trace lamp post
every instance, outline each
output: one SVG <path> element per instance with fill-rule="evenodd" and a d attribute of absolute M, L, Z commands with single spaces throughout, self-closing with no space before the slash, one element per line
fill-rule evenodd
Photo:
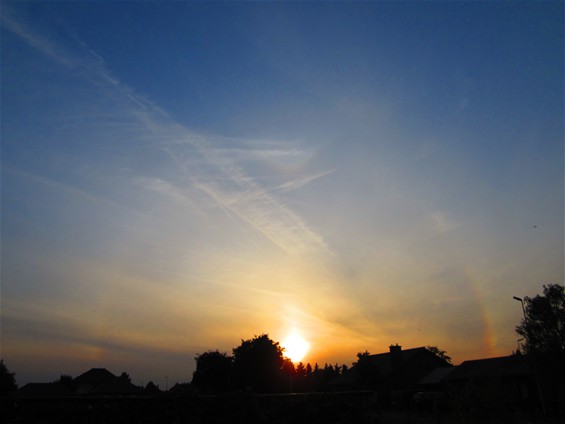
<path fill-rule="evenodd" d="M 525 321 L 527 321 L 527 318 L 525 310 L 524 303 L 523 299 L 516 296 L 513 296 L 513 299 L 519 301 L 521 304 L 524 317 Z"/>
<path fill-rule="evenodd" d="M 522 309 L 524 318 L 524 322 L 527 327 L 528 324 L 528 319 L 525 311 L 524 302 L 522 298 L 515 296 L 513 296 L 513 299 L 519 301 L 521 304 Z M 526 337 L 526 342 L 527 340 L 527 335 Z"/>
<path fill-rule="evenodd" d="M 535 379 L 541 406 L 543 415 L 546 416 L 546 411 L 544 398 L 536 363 L 535 355 L 532 351 L 531 355 L 534 371 L 534 375 Z M 519 301 L 521 304 L 524 318 L 524 322 L 527 327 L 529 321 L 525 311 L 524 302 L 522 298 L 513 295 L 513 299 Z M 526 332 L 526 342 L 528 342 L 527 331 Z M 532 349 L 531 345 L 529 349 Z"/>

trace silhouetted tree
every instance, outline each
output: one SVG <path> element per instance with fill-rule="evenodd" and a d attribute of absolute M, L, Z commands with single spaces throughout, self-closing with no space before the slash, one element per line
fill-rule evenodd
<path fill-rule="evenodd" d="M 333 389 L 331 384 L 341 373 L 343 369 L 347 370 L 347 366 L 336 363 L 334 365 L 325 363 L 323 369 L 316 363 L 313 368 L 309 363 L 304 367 L 303 363 L 299 363 L 296 372 L 296 381 L 303 383 L 295 385 L 297 391 L 308 392 L 329 391 Z"/>
<path fill-rule="evenodd" d="M 304 381 L 302 387 L 303 392 L 308 392 L 313 391 L 312 383 L 313 377 L 313 369 L 310 363 L 307 363 L 305 369 L 305 376 Z"/>
<path fill-rule="evenodd" d="M 192 384 L 201 390 L 206 393 L 219 393 L 228 391 L 230 387 L 230 376 L 232 369 L 233 358 L 226 353 L 216 350 L 201 353 L 195 357 L 196 365 L 196 369 L 193 374 Z"/>
<path fill-rule="evenodd" d="M 552 284 L 544 286 L 543 295 L 538 295 L 533 298 L 525 297 L 524 301 L 525 317 L 516 328 L 516 332 L 524 338 L 525 342 L 523 346 L 526 353 L 536 352 L 541 353 L 551 353 L 549 352 L 565 353 L 565 287 L 557 284 Z"/>
<path fill-rule="evenodd" d="M 296 365 L 294 375 L 293 390 L 296 392 L 305 392 L 306 390 L 305 381 L 306 383 L 306 368 L 302 362 L 300 362 Z"/>
<path fill-rule="evenodd" d="M 320 384 L 320 388 L 317 390 L 326 390 L 329 383 L 334 377 L 335 373 L 334 367 L 331 364 L 329 365 L 326 363 L 323 368 L 321 374 Z"/>
<path fill-rule="evenodd" d="M 358 360 L 353 364 L 358 372 L 360 384 L 365 387 L 370 387 L 376 384 L 378 380 L 379 374 L 378 368 L 375 364 L 371 359 L 371 354 L 367 351 L 363 352 L 359 352 L 357 355 Z"/>
<path fill-rule="evenodd" d="M 341 366 L 336 363 L 335 365 L 325 364 L 322 375 L 320 390 L 326 391 L 331 390 L 331 382 L 335 379 L 340 375 Z"/>
<path fill-rule="evenodd" d="M 284 357 L 283 358 L 283 363 L 281 368 L 286 374 L 290 374 L 294 375 L 296 373 L 296 369 L 293 362 L 288 358 Z"/>
<path fill-rule="evenodd" d="M 323 371 L 316 362 L 312 368 L 310 365 L 311 372 L 308 373 L 308 366 L 311 364 L 307 364 L 307 373 L 306 386 L 306 390 L 310 392 L 315 392 L 320 390 L 322 383 L 322 377 Z"/>
<path fill-rule="evenodd" d="M 272 341 L 266 333 L 249 340 L 243 340 L 240 346 L 233 349 L 233 377 L 236 388 L 243 389 L 249 388 L 256 392 L 265 393 L 282 391 L 287 386 L 286 382 L 288 377 L 284 374 L 283 368 L 285 361 L 282 347 L 277 342 Z"/>
<path fill-rule="evenodd" d="M 126 372 L 124 370 L 119 377 L 119 378 L 127 382 L 131 383 L 131 379 L 130 375 Z"/>
<path fill-rule="evenodd" d="M 75 391 L 76 389 L 76 385 L 72 376 L 64 374 L 62 374 L 55 382 L 60 384 L 64 386 L 70 391 Z"/>
<path fill-rule="evenodd" d="M 451 358 L 447 353 L 446 351 L 441 349 L 436 346 L 426 346 L 427 350 L 433 353 L 438 357 L 444 360 L 447 364 L 452 364 L 451 359 Z"/>
<path fill-rule="evenodd" d="M 288 383 L 288 387 L 290 392 L 296 392 L 296 369 L 292 361 L 288 358 L 284 357 L 283 360 L 283 364 L 281 369 L 284 376 Z"/>
<path fill-rule="evenodd" d="M 0 361 L 0 395 L 6 395 L 12 393 L 17 390 L 17 386 L 15 377 L 15 373 L 9 371 L 2 358 Z"/>
<path fill-rule="evenodd" d="M 359 361 L 365 360 L 366 358 L 370 357 L 371 354 L 366 350 L 365 352 L 361 352 L 357 353 L 357 356 L 358 360 L 351 365 L 356 365 L 360 362 Z"/>
<path fill-rule="evenodd" d="M 305 377 L 306 375 L 306 369 L 303 363 L 302 362 L 298 362 L 300 363 L 296 366 L 296 369 L 295 374 L 300 377 Z"/>
<path fill-rule="evenodd" d="M 160 394 L 161 392 L 161 391 L 157 385 L 156 385 L 151 381 L 149 381 L 146 386 L 145 389 L 146 393 L 151 394 Z"/>

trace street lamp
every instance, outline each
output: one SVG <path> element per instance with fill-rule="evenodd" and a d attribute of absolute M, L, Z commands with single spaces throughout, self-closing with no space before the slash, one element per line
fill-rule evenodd
<path fill-rule="evenodd" d="M 524 318 L 527 323 L 527 319 L 524 306 L 524 302 L 523 299 L 516 296 L 513 296 L 513 300 L 514 299 L 520 302 L 522 307 Z"/>
<path fill-rule="evenodd" d="M 527 316 L 525 311 L 524 302 L 522 298 L 515 296 L 513 296 L 513 299 L 518 301 L 521 303 L 524 319 L 524 324 L 526 325 L 526 329 L 528 325 L 528 321 Z"/>
<path fill-rule="evenodd" d="M 528 324 L 528 319 L 525 311 L 524 302 L 522 298 L 515 296 L 513 296 L 513 299 L 519 301 L 521 304 L 522 309 L 524 318 L 524 323 L 527 329 L 529 322 Z M 526 337 L 527 339 L 527 334 Z"/>

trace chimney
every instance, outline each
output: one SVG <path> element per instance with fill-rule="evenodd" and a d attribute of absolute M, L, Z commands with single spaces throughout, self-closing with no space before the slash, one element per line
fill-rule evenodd
<path fill-rule="evenodd" d="M 402 361 L 402 348 L 400 345 L 396 344 L 394 345 L 389 345 L 391 362 L 393 370 L 397 369 L 400 365 Z"/>

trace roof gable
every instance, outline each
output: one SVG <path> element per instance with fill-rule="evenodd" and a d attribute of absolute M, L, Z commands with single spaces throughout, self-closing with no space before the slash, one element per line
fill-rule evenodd
<path fill-rule="evenodd" d="M 92 391 L 91 394 L 104 395 L 112 395 L 121 394 L 123 395 L 140 394 L 145 391 L 141 388 L 134 385 L 128 381 L 116 377 L 113 381 L 103 384 Z"/>
<path fill-rule="evenodd" d="M 341 375 L 332 381 L 331 385 L 352 387 L 360 384 L 365 385 L 386 384 L 401 385 L 408 386 L 414 384 L 428 372 L 435 368 L 446 367 L 450 369 L 453 366 L 424 347 L 421 347 L 402 350 L 400 346 L 391 346 L 391 351 L 383 353 L 365 356 L 358 358 L 363 364 L 358 363 Z"/>
<path fill-rule="evenodd" d="M 117 378 L 113 373 L 104 368 L 93 368 L 88 371 L 75 378 L 74 381 L 78 383 L 85 383 L 97 385 L 106 383 L 111 381 Z"/>
<path fill-rule="evenodd" d="M 397 356 L 399 365 L 401 366 L 414 358 L 425 355 L 435 355 L 424 347 L 419 347 L 403 350 L 399 350 L 396 352 L 387 352 L 373 355 L 369 355 L 369 359 L 374 366 L 376 366 L 381 375 L 388 375 L 394 371 L 393 360 L 393 356 Z"/>
<path fill-rule="evenodd" d="M 482 379 L 497 377 L 521 376 L 531 374 L 530 364 L 526 356 L 514 355 L 510 356 L 484 359 L 465 361 L 456 368 L 447 378 L 449 380 Z"/>
<path fill-rule="evenodd" d="M 20 395 L 39 396 L 48 396 L 67 395 L 73 392 L 65 385 L 58 382 L 54 382 L 52 383 L 29 383 L 20 388 L 17 393 Z"/>
<path fill-rule="evenodd" d="M 435 385 L 439 384 L 453 372 L 457 368 L 452 366 L 444 367 L 437 368 L 433 370 L 418 382 L 418 385 L 424 386 L 427 385 Z"/>

